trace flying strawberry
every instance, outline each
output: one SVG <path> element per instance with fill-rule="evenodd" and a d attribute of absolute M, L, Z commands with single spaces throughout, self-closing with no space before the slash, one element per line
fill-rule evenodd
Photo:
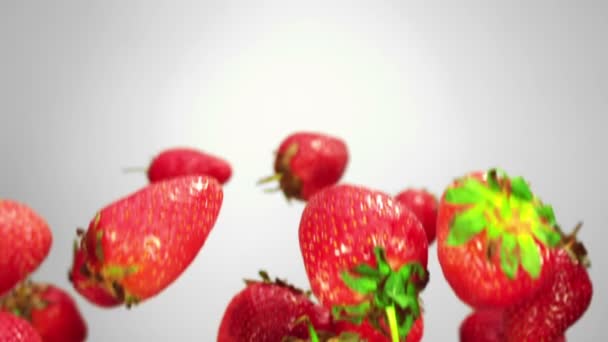
<path fill-rule="evenodd" d="M 0 297 L 36 270 L 49 254 L 53 239 L 51 231 L 46 221 L 30 207 L 25 204 L 16 201 L 5 199 L 0 199 Z"/>
<path fill-rule="evenodd" d="M 183 176 L 202 175 L 214 177 L 220 184 L 224 184 L 228 182 L 232 175 L 232 168 L 228 161 L 222 158 L 197 149 L 185 147 L 177 147 L 168 149 L 162 151 L 154 157 L 147 169 L 143 169 L 146 173 L 149 181 L 152 183 L 172 178 Z M 127 168 L 126 172 L 135 171 L 142 171 L 142 168 Z"/>
<path fill-rule="evenodd" d="M 299 241 L 306 271 L 314 294 L 324 306 L 331 307 L 334 317 L 359 323 L 365 318 L 380 331 L 383 323 L 390 327 L 390 336 L 405 338 L 420 314 L 419 293 L 426 285 L 428 278 L 427 268 L 428 244 L 424 228 L 413 212 L 400 204 L 387 194 L 360 186 L 345 184 L 340 184 L 325 188 L 310 198 L 302 214 L 299 229 Z"/>
<path fill-rule="evenodd" d="M 485 173 L 479 172 L 467 175 L 457 180 L 448 187 L 442 197 L 438 212 L 437 229 L 438 257 L 444 277 L 459 299 L 475 309 L 499 309 L 507 307 L 530 298 L 551 279 L 554 271 L 554 259 L 551 252 L 559 242 L 560 236 L 555 228 L 556 222 L 552 207 L 544 203 L 532 193 L 526 180 L 521 177 L 508 177 L 504 172 L 493 169 Z"/>
<path fill-rule="evenodd" d="M 277 342 L 285 338 L 293 338 L 308 339 L 309 331 L 304 324 L 298 323 L 302 318 L 306 317 L 315 329 L 329 331 L 331 327 L 331 315 L 329 310 L 311 301 L 307 294 L 279 279 L 272 281 L 265 272 L 259 272 L 263 280 L 259 281 L 247 280 L 247 286 L 232 298 L 223 315 L 218 334 L 217 342 Z"/>
<path fill-rule="evenodd" d="M 420 189 L 410 188 L 398 193 L 395 197 L 396 200 L 413 211 L 421 222 L 425 230 L 429 245 L 435 240 L 436 234 L 436 225 L 438 205 L 437 197 L 425 189 Z"/>
<path fill-rule="evenodd" d="M 185 176 L 151 184 L 101 209 L 90 222 L 88 229 L 81 238 L 78 249 L 74 255 L 74 261 L 70 277 L 76 290 L 92 303 L 102 302 L 108 306 L 112 304 L 108 297 L 114 298 L 116 303 L 125 303 L 127 307 L 157 295 L 181 275 L 199 253 L 214 225 L 219 214 L 223 198 L 222 188 L 216 179 L 208 176 Z M 79 253 L 84 253 L 84 261 L 78 259 L 83 256 Z M 102 291 L 108 295 L 103 299 Z"/>
<path fill-rule="evenodd" d="M 281 142 L 275 158 L 274 167 L 275 175 L 259 180 L 259 184 L 267 183 L 275 180 L 279 180 L 279 188 L 288 200 L 293 198 L 304 201 L 323 188 L 337 183 L 344 174 L 349 158 L 346 144 L 343 140 L 325 134 L 306 132 L 299 132 L 290 135 Z"/>
<path fill-rule="evenodd" d="M 40 335 L 36 331 L 27 321 L 13 314 L 6 312 L 0 312 L 0 342 L 42 342 Z"/>
<path fill-rule="evenodd" d="M 75 302 L 69 294 L 60 288 L 50 284 L 36 283 L 28 281 L 21 284 L 16 288 L 7 296 L 0 301 L 0 310 L 12 313 L 30 322 L 41 337 L 44 342 L 82 342 L 86 340 L 87 334 L 87 326 Z"/>
<path fill-rule="evenodd" d="M 459 333 L 460 342 L 504 342 L 503 312 L 498 310 L 480 310 L 470 313 L 461 323 Z"/>
<path fill-rule="evenodd" d="M 348 333 L 356 335 L 361 341 L 374 342 L 390 341 L 390 335 L 385 335 L 366 320 L 359 325 L 345 321 L 336 322 L 334 330 L 338 335 Z M 413 325 L 405 341 L 408 342 L 418 342 L 422 340 L 424 329 L 424 324 L 423 315 L 420 315 Z M 388 330 L 388 327 L 384 326 L 383 329 Z"/>
<path fill-rule="evenodd" d="M 590 264 L 584 245 L 576 239 L 576 235 L 581 227 L 580 223 L 572 234 L 566 235 L 562 234 L 560 248 L 553 251 L 556 256 L 556 271 L 551 282 L 546 286 L 532 299 L 508 309 L 505 314 L 505 342 L 552 341 L 565 334 L 566 330 L 577 322 L 587 310 L 591 302 L 593 294 L 593 286 L 587 270 Z"/>

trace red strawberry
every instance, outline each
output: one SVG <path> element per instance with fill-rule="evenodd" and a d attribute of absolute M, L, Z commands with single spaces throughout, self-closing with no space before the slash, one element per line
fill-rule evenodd
<path fill-rule="evenodd" d="M 439 208 L 437 226 L 438 258 L 445 278 L 458 297 L 465 303 L 476 309 L 501 309 L 512 305 L 531 297 L 551 279 L 554 269 L 554 262 L 551 251 L 559 241 L 559 234 L 555 229 L 555 218 L 551 206 L 544 204 L 531 191 L 526 181 L 520 177 L 509 178 L 506 174 L 493 169 L 485 173 L 474 173 L 457 180 L 447 188 L 442 197 Z"/>
<path fill-rule="evenodd" d="M 232 169 L 229 163 L 225 160 L 221 158 L 202 151 L 191 148 L 183 148 L 173 148 L 165 150 L 158 154 L 152 161 L 147 170 L 148 179 L 152 183 L 172 178 L 189 175 L 204 175 L 214 177 L 221 184 L 225 184 L 231 177 L 232 173 Z"/>
<path fill-rule="evenodd" d="M 381 333 L 378 329 L 373 326 L 366 320 L 359 325 L 344 321 L 338 322 L 333 330 L 339 334 L 350 333 L 356 334 L 360 340 L 370 342 L 381 342 L 385 341 L 387 342 L 391 341 L 391 337 Z M 420 315 L 413 325 L 405 341 L 408 342 L 418 342 L 422 340 L 424 327 L 423 315 Z M 388 330 L 388 328 L 384 325 L 384 329 Z"/>
<path fill-rule="evenodd" d="M 39 267 L 49 254 L 52 243 L 52 234 L 46 221 L 27 205 L 11 200 L 0 199 L 0 296 L 11 289 L 26 278 Z"/>
<path fill-rule="evenodd" d="M 103 302 L 107 306 L 112 304 L 108 297 L 102 298 L 99 292 L 103 289 L 117 303 L 124 303 L 129 307 L 134 304 L 157 295 L 181 275 L 197 255 L 203 246 L 217 219 L 223 199 L 222 187 L 214 178 L 206 176 L 184 176 L 152 184 L 107 206 L 98 212 L 83 237 L 76 253 L 71 273 L 73 284 L 77 291 L 93 303 Z M 85 255 L 84 266 L 82 260 L 78 260 L 81 252 Z M 89 282 L 83 281 L 83 277 L 88 278 Z M 82 273 L 76 277 L 75 272 Z"/>
<path fill-rule="evenodd" d="M 306 339 L 309 335 L 305 325 L 298 322 L 302 317 L 307 317 L 316 329 L 330 331 L 331 317 L 329 310 L 311 301 L 305 293 L 277 278 L 273 283 L 265 272 L 260 272 L 264 281 L 247 281 L 247 286 L 232 298 L 225 311 L 219 329 L 217 342 L 277 342 L 287 337 Z"/>
<path fill-rule="evenodd" d="M 556 256 L 556 271 L 551 282 L 546 285 L 533 299 L 508 309 L 505 314 L 505 322 L 506 342 L 551 341 L 565 334 L 566 330 L 577 322 L 587 310 L 591 302 L 593 294 L 593 286 L 587 270 L 590 264 L 585 248 L 582 243 L 576 240 L 576 234 L 580 228 L 580 223 L 571 235 L 563 236 L 559 249 L 552 251 Z"/>
<path fill-rule="evenodd" d="M 348 161 L 348 151 L 345 143 L 342 139 L 319 133 L 300 132 L 289 135 L 280 145 L 275 160 L 274 167 L 275 175 L 262 179 L 258 183 L 265 183 L 279 179 L 280 187 L 287 199 L 293 198 L 305 201 L 316 192 L 323 188 L 337 183 L 341 178 L 346 168 Z"/>
<path fill-rule="evenodd" d="M 340 184 L 322 190 L 310 198 L 303 212 L 299 228 L 299 241 L 306 271 L 314 294 L 324 306 L 331 307 L 335 316 L 357 322 L 366 317 L 377 326 L 384 320 L 396 318 L 400 336 L 405 337 L 420 312 L 418 293 L 425 287 L 428 280 L 427 270 L 428 246 L 426 235 L 422 225 L 413 212 L 400 204 L 387 194 L 360 186 Z M 392 334 L 397 329 L 391 326 Z"/>
<path fill-rule="evenodd" d="M 425 189 L 406 189 L 395 196 L 396 200 L 413 211 L 421 222 L 425 230 L 429 245 L 435 240 L 436 232 L 436 225 L 438 205 L 437 197 Z"/>
<path fill-rule="evenodd" d="M 459 330 L 460 342 L 504 342 L 503 314 L 502 311 L 496 310 L 478 310 L 480 311 L 475 311 L 468 315 L 462 322 Z"/>
<path fill-rule="evenodd" d="M 0 342 L 42 342 L 40 335 L 36 331 L 27 321 L 10 313 L 4 312 L 0 312 Z"/>
<path fill-rule="evenodd" d="M 93 280 L 88 266 L 86 265 L 87 257 L 85 249 L 78 249 L 80 245 L 76 244 L 76 248 L 74 252 L 74 258 L 73 265 L 69 272 L 68 277 L 70 281 L 80 294 L 86 298 L 92 303 L 107 308 L 117 306 L 121 304 L 121 299 L 114 297 L 112 293 L 108 292 L 105 288 L 103 283 L 98 283 L 94 278 Z"/>
<path fill-rule="evenodd" d="M 11 312 L 29 321 L 39 334 L 44 342 L 81 342 L 86 340 L 87 334 L 87 326 L 75 302 L 69 294 L 60 288 L 50 284 L 34 283 L 29 281 L 20 285 L 8 296 L 0 301 L 0 309 L 3 311 Z"/>

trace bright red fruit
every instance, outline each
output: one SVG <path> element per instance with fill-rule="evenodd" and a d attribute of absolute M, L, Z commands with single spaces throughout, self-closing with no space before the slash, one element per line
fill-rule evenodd
<path fill-rule="evenodd" d="M 533 299 L 508 309 L 505 314 L 505 322 L 506 342 L 552 341 L 565 334 L 566 330 L 576 323 L 586 312 L 591 302 L 593 294 L 593 286 L 587 270 L 590 264 L 585 248 L 582 243 L 576 240 L 576 234 L 581 226 L 580 224 L 571 235 L 563 236 L 559 249 L 552 251 L 556 256 L 556 271 L 551 282 L 544 287 Z"/>
<path fill-rule="evenodd" d="M 36 331 L 27 321 L 10 313 L 4 312 L 0 312 L 0 342 L 42 342 L 40 335 Z"/>
<path fill-rule="evenodd" d="M 299 230 L 299 241 L 306 271 L 314 294 L 324 306 L 332 308 L 336 317 L 356 321 L 365 317 L 379 324 L 386 318 L 397 316 L 402 338 L 406 335 L 413 322 L 420 314 L 418 293 L 425 287 L 428 280 L 427 266 L 428 242 L 422 225 L 413 212 L 400 204 L 387 194 L 356 185 L 340 184 L 323 189 L 309 199 L 302 214 Z"/>
<path fill-rule="evenodd" d="M 42 338 L 43 342 L 81 342 L 86 340 L 87 334 L 87 326 L 75 302 L 67 292 L 51 284 L 35 283 L 28 281 L 20 285 L 6 297 L 0 300 L 0 310 L 13 313 L 29 321 Z"/>
<path fill-rule="evenodd" d="M 221 158 L 202 151 L 191 148 L 173 148 L 165 150 L 158 154 L 152 161 L 147 170 L 147 175 L 150 182 L 156 182 L 177 177 L 191 175 L 204 175 L 214 177 L 221 184 L 225 184 L 231 177 L 232 173 L 232 169 L 229 163 L 225 160 Z"/>
<path fill-rule="evenodd" d="M 272 282 L 265 273 L 261 271 L 264 281 L 247 281 L 247 286 L 232 298 L 225 311 L 219 329 L 217 342 L 279 342 L 284 338 L 305 339 L 309 337 L 307 326 L 299 322 L 303 317 L 307 317 L 316 330 L 330 331 L 331 327 L 331 316 L 329 310 L 315 303 L 302 291 L 278 279 Z"/>
<path fill-rule="evenodd" d="M 391 342 L 391 336 L 384 334 L 374 327 L 366 320 L 359 325 L 353 323 L 342 321 L 336 323 L 334 330 L 337 334 L 352 333 L 356 334 L 361 341 L 372 342 Z M 418 342 L 422 340 L 424 329 L 424 324 L 423 315 L 420 315 L 413 325 L 404 342 Z M 383 326 L 383 329 L 388 330 L 387 326 Z"/>
<path fill-rule="evenodd" d="M 436 234 L 436 225 L 438 206 L 438 201 L 435 195 L 424 189 L 406 189 L 395 196 L 396 200 L 413 211 L 421 222 L 425 230 L 429 245 L 435 240 Z"/>
<path fill-rule="evenodd" d="M 459 331 L 460 342 L 504 342 L 503 312 L 498 310 L 480 310 L 471 313 L 461 323 Z"/>
<path fill-rule="evenodd" d="M 299 132 L 290 135 L 281 143 L 277 152 L 274 164 L 275 175 L 262 179 L 258 183 L 265 183 L 279 179 L 280 187 L 287 199 L 296 199 L 306 201 L 312 195 L 325 187 L 335 184 L 340 180 L 344 173 L 349 159 L 347 146 L 343 140 L 325 134 L 306 132 Z"/>
<path fill-rule="evenodd" d="M 0 296 L 25 279 L 38 268 L 48 255 L 52 244 L 52 234 L 46 221 L 31 208 L 24 204 L 12 200 L 0 199 Z"/>
<path fill-rule="evenodd" d="M 520 177 L 509 178 L 504 172 L 493 169 L 484 173 L 473 173 L 458 179 L 447 188 L 442 197 L 438 211 L 437 230 L 438 256 L 444 277 L 456 294 L 463 302 L 476 309 L 499 309 L 514 305 L 531 297 L 551 279 L 554 271 L 554 262 L 551 251 L 559 241 L 560 237 L 555 228 L 556 222 L 551 206 L 544 204 L 531 191 L 526 181 Z"/>
<path fill-rule="evenodd" d="M 215 178 L 205 176 L 185 176 L 151 184 L 138 191 L 107 206 L 99 211 L 82 237 L 78 248 L 74 255 L 74 261 L 70 277 L 76 290 L 91 302 L 96 304 L 101 303 L 107 306 L 125 303 L 128 307 L 156 295 L 168 286 L 181 275 L 199 253 L 214 225 L 219 214 L 223 198 L 222 188 Z"/>

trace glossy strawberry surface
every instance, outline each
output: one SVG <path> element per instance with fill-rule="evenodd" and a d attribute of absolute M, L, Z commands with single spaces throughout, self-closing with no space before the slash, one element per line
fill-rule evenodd
<path fill-rule="evenodd" d="M 192 148 L 181 147 L 164 150 L 153 159 L 147 171 L 147 175 L 150 182 L 156 182 L 172 178 L 191 175 L 204 175 L 214 177 L 220 184 L 224 184 L 228 182 L 232 175 L 232 168 L 228 161 L 222 158 L 215 156 L 203 151 Z"/>

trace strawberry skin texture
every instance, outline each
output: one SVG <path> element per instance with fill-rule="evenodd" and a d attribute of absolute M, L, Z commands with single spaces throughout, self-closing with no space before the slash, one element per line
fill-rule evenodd
<path fill-rule="evenodd" d="M 28 282 L 19 286 L 6 298 L 0 304 L 0 308 L 4 311 L 15 313 L 17 311 L 19 316 L 29 321 L 30 323 L 39 334 L 44 342 L 82 342 L 86 340 L 88 331 L 87 326 L 75 302 L 69 294 L 60 288 L 50 284 L 34 283 Z"/>
<path fill-rule="evenodd" d="M 176 280 L 191 263 L 203 246 L 218 217 L 223 199 L 222 187 L 215 178 L 208 176 L 185 176 L 150 184 L 142 189 L 103 208 L 91 221 L 88 229 L 82 238 L 79 248 L 85 251 L 85 267 L 79 271 L 99 287 L 103 287 L 110 296 L 129 306 L 156 295 Z M 80 281 L 73 284 L 84 297 L 88 293 L 87 289 L 90 284 Z"/>
<path fill-rule="evenodd" d="M 424 189 L 408 189 L 398 193 L 394 198 L 403 205 L 407 207 L 414 212 L 422 224 L 425 230 L 429 244 L 429 245 L 435 240 L 436 234 L 436 225 L 438 206 L 438 201 L 435 195 Z"/>
<path fill-rule="evenodd" d="M 50 229 L 46 221 L 27 205 L 12 200 L 0 199 L 0 296 L 11 289 L 39 267 L 49 254 L 53 239 Z"/>
<path fill-rule="evenodd" d="M 306 324 L 297 324 L 295 321 L 307 314 L 316 330 L 330 330 L 331 326 L 331 318 L 329 310 L 311 301 L 305 294 L 286 287 L 260 282 L 252 282 L 232 298 L 225 311 L 219 329 L 217 342 L 271 342 L 280 341 L 285 337 L 294 337 L 306 340 L 309 336 Z"/>
<path fill-rule="evenodd" d="M 553 281 L 544 288 L 534 299 L 508 309 L 505 314 L 505 320 L 506 342 L 512 342 L 553 341 L 565 334 L 566 330 L 577 322 L 587 310 L 591 302 L 593 294 L 593 288 L 591 280 L 585 267 L 579 263 L 573 262 L 569 254 L 564 250 L 560 249 L 555 251 L 557 263 L 557 269 Z"/>
<path fill-rule="evenodd" d="M 221 184 L 225 184 L 232 177 L 232 169 L 229 163 L 225 160 L 219 157 L 191 148 L 174 148 L 165 150 L 158 154 L 152 161 L 148 168 L 147 173 L 148 179 L 152 183 L 172 178 L 189 175 L 205 175 L 213 177 Z"/>
<path fill-rule="evenodd" d="M 390 342 L 392 338 L 384 335 L 371 325 L 368 321 L 364 321 L 359 326 L 353 323 L 342 321 L 340 321 L 335 323 L 334 331 L 338 334 L 347 332 L 352 333 L 356 333 L 363 341 L 370 342 Z M 422 314 L 414 323 L 405 341 L 406 342 L 418 342 L 422 340 L 424 329 L 424 320 Z"/>
<path fill-rule="evenodd" d="M 344 141 L 338 138 L 324 134 L 311 132 L 298 132 L 287 136 L 279 146 L 274 165 L 274 169 L 277 174 L 282 174 L 280 181 L 280 186 L 287 198 L 294 198 L 306 201 L 315 193 L 323 188 L 337 183 L 344 174 L 349 158 L 348 150 Z"/>
<path fill-rule="evenodd" d="M 446 194 L 452 189 L 464 189 L 464 183 L 470 180 L 479 181 L 484 187 L 488 186 L 488 173 L 478 171 L 456 180 L 447 188 L 441 198 L 438 211 L 437 226 L 438 257 L 444 277 L 459 299 L 474 309 L 503 309 L 530 298 L 550 280 L 554 271 L 554 260 L 551 247 L 542 243 L 533 237 L 529 240 L 533 245 L 528 248 L 537 254 L 536 258 L 539 273 L 534 277 L 524 270 L 522 264 L 517 264 L 512 278 L 507 275 L 501 264 L 501 240 L 495 243 L 489 243 L 487 229 L 482 231 L 473 236 L 463 244 L 456 246 L 449 246 L 447 241 L 453 227 L 457 215 L 462 215 L 471 207 L 464 205 L 449 203 L 446 199 Z M 515 218 L 511 220 L 506 219 L 498 224 L 515 229 L 521 229 L 521 235 L 532 236 L 524 230 L 528 222 L 520 224 Z M 544 231 L 554 239 L 556 233 L 552 229 L 544 220 L 539 219 L 544 225 Z M 483 211 L 484 217 L 493 217 L 497 211 L 504 208 L 490 208 Z M 510 200 L 501 197 L 499 200 L 504 202 Z M 489 225 L 482 225 L 486 229 Z M 513 218 L 518 215 L 513 213 Z"/>
<path fill-rule="evenodd" d="M 471 313 L 461 323 L 459 331 L 460 342 L 504 342 L 503 312 L 498 310 L 480 310 Z"/>
<path fill-rule="evenodd" d="M 0 342 L 42 342 L 40 335 L 36 331 L 27 321 L 12 314 L 5 312 L 0 312 Z"/>
<path fill-rule="evenodd" d="M 358 304 L 363 298 L 347 286 L 340 277 L 340 273 L 363 263 L 376 267 L 374 257 L 374 246 L 380 246 L 384 248 L 389 265 L 394 270 L 409 262 L 419 262 L 426 270 L 428 254 L 427 238 L 422 225 L 413 212 L 401 205 L 387 194 L 360 186 L 347 184 L 339 184 L 324 189 L 308 200 L 302 215 L 299 228 L 299 241 L 306 271 L 313 292 L 322 304 L 327 307 Z"/>

